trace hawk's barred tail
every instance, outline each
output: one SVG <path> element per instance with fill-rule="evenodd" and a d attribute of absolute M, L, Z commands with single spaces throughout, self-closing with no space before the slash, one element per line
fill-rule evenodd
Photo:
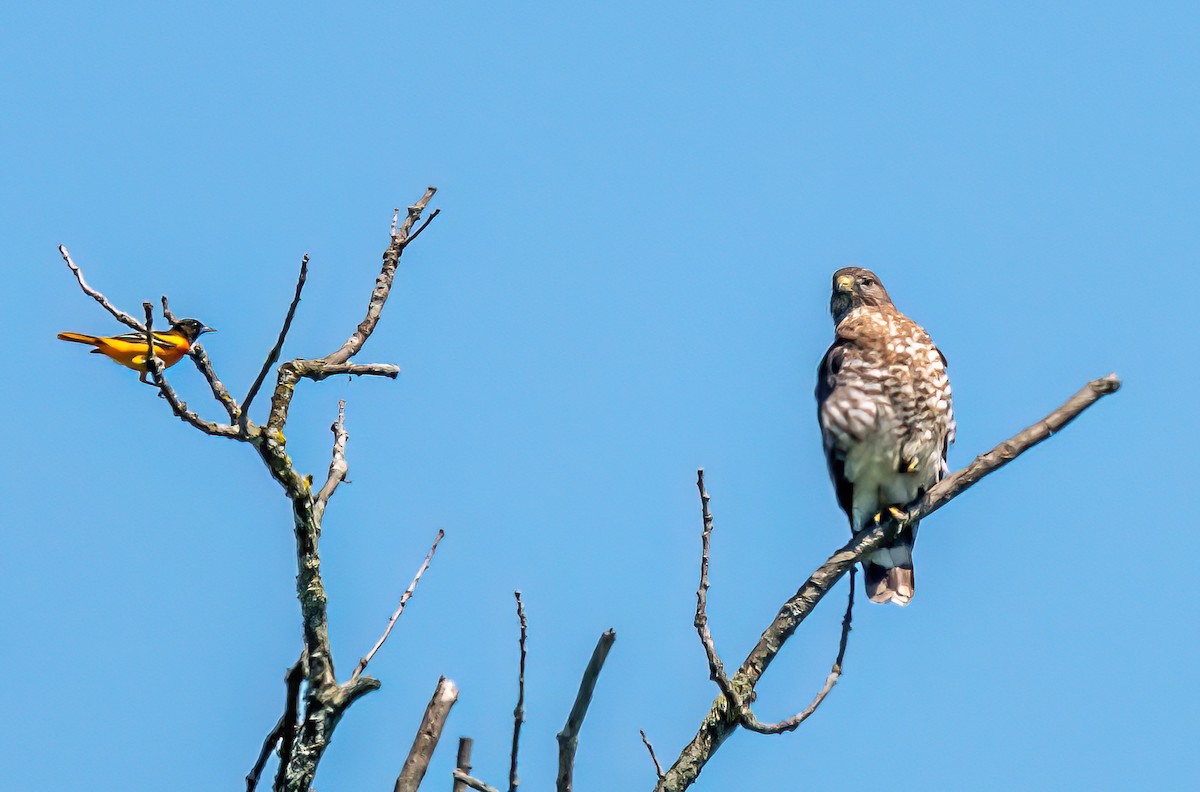
<path fill-rule="evenodd" d="M 914 571 L 911 565 L 887 568 L 872 562 L 865 562 L 864 567 L 864 581 L 866 593 L 872 602 L 881 603 L 893 602 L 898 605 L 904 606 L 910 603 L 915 593 L 915 580 Z"/>

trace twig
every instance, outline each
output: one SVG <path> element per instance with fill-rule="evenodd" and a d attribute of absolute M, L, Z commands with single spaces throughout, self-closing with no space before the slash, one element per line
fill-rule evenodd
<path fill-rule="evenodd" d="M 325 507 L 341 482 L 345 481 L 348 471 L 348 466 L 345 456 L 345 451 L 348 435 L 345 429 L 345 400 L 339 400 L 337 420 L 331 425 L 331 430 L 334 435 L 331 461 L 326 482 L 316 496 L 317 511 L 319 515 L 323 514 Z"/>
<path fill-rule="evenodd" d="M 525 693 L 526 646 L 527 636 L 527 619 L 519 590 L 514 592 L 520 628 L 519 647 L 520 651 L 519 668 L 519 688 L 518 701 L 514 710 L 514 721 L 509 778 L 509 792 L 516 792 L 519 785 L 518 764 L 519 743 L 521 727 L 525 719 L 524 699 Z"/>
<path fill-rule="evenodd" d="M 713 530 L 713 520 L 709 505 L 710 497 L 706 489 L 704 479 L 704 471 L 701 467 L 697 472 L 697 482 L 702 508 L 702 550 L 700 580 L 697 591 L 697 603 L 694 624 L 706 653 L 710 670 L 710 678 L 717 684 L 735 710 L 740 710 L 744 707 L 741 698 L 733 688 L 717 651 L 708 625 L 707 612 L 707 592 L 709 588 L 709 579 L 708 575 L 710 554 L 711 534 Z"/>
<path fill-rule="evenodd" d="M 451 708 L 457 700 L 458 690 L 454 683 L 443 676 L 439 680 L 434 693 L 426 709 L 409 753 L 394 786 L 394 792 L 417 792 L 426 772 L 443 730 Z"/>
<path fill-rule="evenodd" d="M 215 399 L 224 407 L 232 422 L 238 422 L 240 414 L 240 409 L 236 401 L 231 395 L 216 374 L 210 359 L 201 344 L 197 342 L 190 347 L 188 354 L 197 369 L 208 383 Z M 167 295 L 161 295 L 161 302 L 162 312 L 165 319 L 172 325 L 176 324 L 178 320 L 170 308 Z"/>
<path fill-rule="evenodd" d="M 557 779 L 557 792 L 572 792 L 574 762 L 579 734 L 593 695 L 598 678 L 610 649 L 615 639 L 615 632 L 611 628 L 601 634 L 583 675 L 575 701 L 564 726 L 557 736 L 559 747 L 559 765 Z"/>
<path fill-rule="evenodd" d="M 469 778 L 472 767 L 471 766 L 471 755 L 473 744 L 473 739 L 469 737 L 461 737 L 459 740 L 456 762 L 456 769 Z M 454 781 L 452 792 L 465 792 L 468 788 L 466 784 L 456 778 Z"/>
<path fill-rule="evenodd" d="M 416 239 L 418 235 L 426 229 L 430 224 L 440 213 L 440 208 L 432 211 L 422 224 L 405 239 L 405 244 L 409 243 Z"/>
<path fill-rule="evenodd" d="M 154 384 L 161 388 L 162 370 L 162 363 L 156 355 L 153 330 L 153 307 L 151 302 L 143 302 L 146 319 L 144 333 L 146 339 L 147 351 L 145 358 L 146 372 L 155 380 Z"/>
<path fill-rule="evenodd" d="M 275 726 L 265 739 L 256 762 L 254 766 L 245 778 L 247 785 L 247 792 L 254 792 L 270 754 L 276 745 L 280 745 L 281 758 L 285 750 L 289 755 L 294 735 L 298 711 L 299 691 L 303 676 L 301 668 L 303 660 L 299 660 L 288 671 L 285 676 L 286 695 L 284 712 Z M 282 744 L 285 736 L 287 746 L 286 750 Z M 281 761 L 281 767 L 287 764 Z"/>
<path fill-rule="evenodd" d="M 490 786 L 478 778 L 473 777 L 458 769 L 453 770 L 453 777 L 455 781 L 464 785 L 478 792 L 500 792 L 497 788 Z"/>
<path fill-rule="evenodd" d="M 146 328 L 129 314 L 117 308 L 101 293 L 90 286 L 86 281 L 81 269 L 73 261 L 65 245 L 59 245 L 58 249 L 63 259 L 75 277 L 82 291 L 95 300 L 117 320 L 136 331 L 145 332 Z"/>
<path fill-rule="evenodd" d="M 213 396 L 225 409 L 232 423 L 239 423 L 241 415 L 241 409 L 226 387 L 217 376 L 212 363 L 206 351 L 200 343 L 192 344 L 188 354 L 196 368 L 208 383 Z"/>
<path fill-rule="evenodd" d="M 878 526 L 861 532 L 827 559 L 783 606 L 730 682 L 735 689 L 752 691 L 782 646 L 837 581 L 863 557 L 894 540 L 902 524 L 889 518 Z M 1058 431 L 1104 396 L 1116 392 L 1121 383 L 1114 373 L 1091 382 L 1043 419 L 1015 435 L 936 485 L 920 500 L 908 508 L 905 522 L 917 520 L 930 514 L 1002 466 Z M 728 707 L 726 698 L 718 700 L 703 721 L 696 735 L 655 788 L 657 792 L 681 792 L 695 781 L 703 767 L 727 737 L 742 722 L 741 713 Z"/>
<path fill-rule="evenodd" d="M 841 675 L 851 627 L 855 593 L 857 567 L 851 566 L 849 572 L 849 590 L 847 606 L 842 622 L 841 634 L 838 653 L 824 684 L 811 703 L 801 712 L 785 720 L 769 725 L 758 720 L 748 706 L 744 708 L 742 715 L 742 725 L 749 730 L 763 734 L 777 734 L 793 731 L 816 711 L 839 680 Z"/>
<path fill-rule="evenodd" d="M 407 603 L 411 599 L 422 576 L 429 566 L 440 542 L 444 536 L 444 530 L 439 530 L 429 552 L 406 590 L 402 594 L 398 605 L 388 622 L 383 633 L 369 652 L 361 658 L 351 678 L 351 682 L 358 679 L 366 668 L 371 660 L 387 639 L 396 622 L 401 615 Z"/>
<path fill-rule="evenodd" d="M 384 305 L 389 296 L 399 259 L 409 240 L 408 236 L 413 224 L 420 216 L 431 199 L 436 192 L 436 188 L 431 186 L 426 191 L 422 198 L 408 208 L 406 217 L 400 227 L 393 232 L 391 242 L 383 257 L 383 264 L 370 299 L 365 317 L 347 340 L 335 351 L 323 359 L 326 364 L 338 364 L 345 363 L 360 352 L 377 325 Z"/>
<path fill-rule="evenodd" d="M 711 679 L 717 683 L 733 711 L 737 713 L 741 725 L 752 731 L 765 734 L 776 734 L 793 730 L 814 713 L 840 678 L 852 618 L 855 570 L 851 568 L 851 584 L 847 608 L 843 621 L 837 657 L 823 687 L 809 706 L 797 715 L 775 724 L 765 724 L 755 716 L 750 705 L 753 698 L 752 688 L 743 695 L 738 693 L 727 676 L 718 654 L 708 625 L 707 610 L 708 571 L 710 550 L 710 537 L 714 526 L 709 504 L 710 498 L 704 483 L 704 472 L 702 468 L 697 470 L 697 487 L 701 497 L 703 526 L 700 582 L 697 592 L 697 605 L 695 625 L 708 659 Z"/>
<path fill-rule="evenodd" d="M 325 363 L 306 367 L 300 376 L 316 381 L 320 381 L 334 375 L 361 376 L 380 376 L 394 379 L 400 374 L 400 367 L 392 364 L 362 364 L 352 363 L 334 364 Z"/>
<path fill-rule="evenodd" d="M 176 324 L 178 320 L 177 318 L 170 309 L 168 299 L 166 295 L 161 295 L 161 304 L 163 316 L 170 325 Z"/>
<path fill-rule="evenodd" d="M 288 310 L 282 327 L 275 344 L 270 351 L 257 376 L 242 403 L 239 427 L 243 434 L 247 433 L 247 425 L 251 405 L 263 383 L 271 367 L 277 362 L 297 309 L 306 280 L 309 257 L 307 253 L 302 258 L 300 270 L 293 297 Z"/>
<path fill-rule="evenodd" d="M 645 730 L 639 730 L 640 735 L 643 742 L 648 751 L 655 768 L 656 775 L 659 780 L 663 779 L 664 775 L 661 766 L 653 748 L 646 735 Z"/>

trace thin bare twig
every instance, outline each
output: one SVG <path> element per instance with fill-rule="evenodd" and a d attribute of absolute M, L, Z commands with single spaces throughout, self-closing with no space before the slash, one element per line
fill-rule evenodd
<path fill-rule="evenodd" d="M 409 240 L 409 233 L 414 223 L 421 215 L 428 203 L 436 192 L 436 188 L 431 186 L 417 202 L 408 208 L 405 219 L 399 228 L 392 233 L 391 243 L 383 255 L 383 264 L 370 299 L 365 317 L 347 340 L 337 350 L 323 358 L 324 363 L 333 365 L 345 363 L 360 352 L 377 325 L 384 305 L 389 296 L 399 259 Z"/>
<path fill-rule="evenodd" d="M 200 343 L 195 343 L 190 349 L 188 354 L 196 368 L 208 383 L 213 396 L 225 409 L 231 422 L 235 424 L 239 422 L 241 415 L 241 409 L 226 387 L 217 376 L 212 363 L 206 351 Z"/>
<path fill-rule="evenodd" d="M 848 637 L 851 630 L 856 584 L 857 567 L 851 566 L 849 572 L 849 589 L 847 605 L 842 622 L 838 653 L 823 686 L 806 708 L 795 715 L 780 722 L 769 724 L 759 721 L 748 706 L 744 707 L 742 714 L 742 725 L 749 730 L 763 734 L 779 734 L 795 730 L 816 711 L 839 680 L 841 675 L 848 642 Z"/>
<path fill-rule="evenodd" d="M 309 257 L 306 252 L 303 256 L 293 298 L 291 302 L 282 327 L 276 341 L 242 403 L 239 427 L 242 433 L 246 435 L 250 408 L 270 369 L 278 360 L 283 346 L 296 312 L 306 280 Z"/>
<path fill-rule="evenodd" d="M 738 714 L 741 725 L 752 731 L 765 734 L 776 734 L 793 730 L 814 713 L 840 678 L 851 625 L 854 600 L 854 585 L 855 569 L 851 568 L 851 585 L 846 613 L 843 620 L 838 654 L 824 685 L 808 708 L 792 717 L 774 724 L 763 723 L 754 715 L 750 703 L 753 699 L 753 688 L 743 694 L 738 692 L 724 670 L 708 626 L 707 609 L 708 573 L 711 535 L 713 528 L 713 520 L 709 505 L 710 497 L 705 486 L 703 468 L 697 470 L 697 487 L 701 498 L 703 527 L 700 582 L 697 592 L 697 605 L 695 625 L 708 659 L 711 679 L 716 682 L 727 699 L 732 710 Z"/>
<path fill-rule="evenodd" d="M 429 567 L 438 545 L 444 536 L 444 530 L 439 530 L 429 552 L 406 590 L 402 594 L 398 605 L 388 622 L 383 633 L 369 652 L 361 658 L 351 677 L 351 682 L 358 679 L 366 668 L 373 657 L 386 641 L 396 622 L 401 615 L 407 603 L 411 599 L 422 576 Z"/>
<path fill-rule="evenodd" d="M 473 744 L 473 739 L 469 737 L 460 737 L 456 759 L 456 769 L 466 777 L 470 777 L 471 768 L 471 755 Z M 469 787 L 463 782 L 455 778 L 453 786 L 452 792 L 465 792 Z"/>
<path fill-rule="evenodd" d="M 416 239 L 418 235 L 426 229 L 430 224 L 440 213 L 440 208 L 432 211 L 420 226 L 405 239 L 405 244 L 409 243 Z"/>
<path fill-rule="evenodd" d="M 521 727 L 525 719 L 524 699 L 525 693 L 526 646 L 527 636 L 527 619 L 519 590 L 514 592 L 520 629 L 519 646 L 520 651 L 519 668 L 519 688 L 518 701 L 514 710 L 514 721 L 509 778 L 509 792 L 516 792 L 519 785 L 518 764 L 519 743 Z"/>
<path fill-rule="evenodd" d="M 457 700 L 458 690 L 454 683 L 443 676 L 439 680 L 434 693 L 426 709 L 409 753 L 394 786 L 394 792 L 417 792 L 426 772 L 442 733 L 451 708 Z"/>
<path fill-rule="evenodd" d="M 348 466 L 345 456 L 345 449 L 348 438 L 348 434 L 345 428 L 345 400 L 339 400 L 337 418 L 331 426 L 331 430 L 334 435 L 334 441 L 332 451 L 332 457 L 326 481 L 316 496 L 316 506 L 318 515 L 322 515 L 327 504 L 341 482 L 345 481 L 348 473 Z"/>
<path fill-rule="evenodd" d="M 645 730 L 639 730 L 640 735 L 643 742 L 648 751 L 655 768 L 656 775 L 659 780 L 663 779 L 664 775 L 662 768 L 651 744 L 646 735 Z"/>
<path fill-rule="evenodd" d="M 713 528 L 713 519 L 710 509 L 710 497 L 705 486 L 704 471 L 701 467 L 697 472 L 697 484 L 702 506 L 702 550 L 700 580 L 697 591 L 697 603 L 694 624 L 706 653 L 710 670 L 710 677 L 718 686 L 734 708 L 739 710 L 744 706 L 741 698 L 733 688 L 718 654 L 708 623 L 707 614 L 707 592 L 709 588 L 709 566 L 711 535 Z"/>
<path fill-rule="evenodd" d="M 282 757 L 285 750 L 290 754 L 298 713 L 299 691 L 303 677 L 301 659 L 288 670 L 285 676 L 286 694 L 284 711 L 276 725 L 265 739 L 256 762 L 254 766 L 245 778 L 247 785 L 247 792 L 254 792 L 266 763 L 272 750 L 279 744 Z M 283 745 L 285 736 L 287 748 Z M 281 765 L 287 764 L 281 761 Z"/>
<path fill-rule="evenodd" d="M 894 540 L 903 524 L 889 518 L 878 526 L 861 532 L 827 559 L 785 604 L 730 681 L 733 689 L 752 691 L 783 645 L 838 580 L 863 557 Z M 937 484 L 921 499 L 908 507 L 905 522 L 921 519 L 1024 452 L 1056 433 L 1103 397 L 1118 390 L 1121 382 L 1114 373 L 1089 383 L 1056 410 Z M 742 724 L 741 713 L 723 696 L 716 701 L 692 740 L 655 788 L 656 792 L 681 792 L 693 783 L 704 766 L 731 732 Z"/>
<path fill-rule="evenodd" d="M 81 269 L 73 261 L 65 245 L 59 245 L 58 249 L 61 256 L 75 277 L 82 291 L 95 300 L 117 320 L 136 331 L 145 332 L 146 328 L 131 315 L 117 308 L 101 293 L 90 286 L 86 281 Z"/>
<path fill-rule="evenodd" d="M 574 761 L 578 745 L 579 734 L 593 695 L 597 681 L 607 656 L 615 639 L 615 632 L 611 628 L 601 634 L 583 675 L 575 701 L 563 729 L 557 735 L 559 747 L 559 765 L 556 784 L 557 792 L 572 792 Z"/>
<path fill-rule="evenodd" d="M 497 788 L 491 786 L 479 779 L 471 776 L 456 768 L 453 772 L 453 777 L 455 781 L 464 785 L 478 792 L 500 792 Z"/>

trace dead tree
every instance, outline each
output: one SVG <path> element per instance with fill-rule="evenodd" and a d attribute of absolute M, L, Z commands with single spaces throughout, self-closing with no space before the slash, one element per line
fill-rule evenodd
<path fill-rule="evenodd" d="M 238 402 L 218 377 L 202 345 L 194 344 L 188 353 L 228 418 L 217 421 L 205 420 L 183 402 L 167 379 L 153 344 L 153 304 L 144 302 L 144 323 L 114 306 L 103 294 L 90 286 L 64 246 L 58 249 L 82 289 L 120 322 L 147 336 L 147 373 L 176 416 L 206 434 L 244 443 L 257 453 L 290 502 L 296 546 L 297 590 L 303 626 L 303 652 L 287 674 L 284 713 L 267 737 L 246 781 L 249 792 L 255 789 L 272 751 L 278 749 L 279 765 L 272 784 L 275 792 L 303 792 L 309 789 L 321 759 L 342 716 L 358 698 L 380 687 L 379 681 L 363 673 L 387 638 L 435 553 L 441 532 L 377 642 L 358 662 L 352 673 L 340 683 L 335 673 L 328 629 L 327 599 L 321 576 L 319 541 L 326 506 L 347 475 L 345 405 L 342 401 L 332 426 L 333 440 L 329 470 L 319 485 L 294 462 L 287 452 L 286 427 L 296 388 L 303 379 L 318 382 L 334 375 L 398 377 L 399 367 L 383 363 L 359 363 L 355 360 L 376 328 L 392 288 L 401 255 L 438 214 L 436 209 L 417 225 L 436 190 L 432 187 L 401 217 L 394 216 L 389 240 L 363 319 L 341 345 L 323 357 L 292 359 L 278 365 L 265 423 L 259 424 L 249 418 L 252 404 L 280 356 L 304 289 L 309 260 L 303 257 L 293 297 L 277 339 L 245 397 Z M 400 782 L 413 778 L 419 784 L 457 691 L 452 682 L 442 679 L 395 788 L 409 789 Z M 161 299 L 164 319 L 175 322 L 166 296 Z"/>

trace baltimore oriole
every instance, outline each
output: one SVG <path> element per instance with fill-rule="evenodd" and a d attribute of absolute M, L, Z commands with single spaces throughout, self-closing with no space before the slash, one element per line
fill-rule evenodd
<path fill-rule="evenodd" d="M 140 381 L 148 384 L 146 363 L 147 341 L 144 333 L 134 332 L 112 337 L 100 337 L 71 332 L 59 332 L 57 339 L 95 346 L 90 352 L 103 354 L 123 366 L 141 372 Z M 193 318 L 178 320 L 166 332 L 153 332 L 155 355 L 162 362 L 164 368 L 169 368 L 182 359 L 201 334 L 216 331 Z"/>

